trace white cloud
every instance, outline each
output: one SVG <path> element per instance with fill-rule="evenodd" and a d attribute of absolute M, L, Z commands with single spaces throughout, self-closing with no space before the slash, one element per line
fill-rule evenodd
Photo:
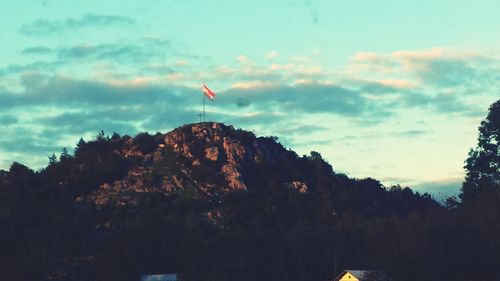
<path fill-rule="evenodd" d="M 271 51 L 269 52 L 265 55 L 265 57 L 266 59 L 271 60 L 278 57 L 279 55 L 279 53 L 275 51 Z"/>

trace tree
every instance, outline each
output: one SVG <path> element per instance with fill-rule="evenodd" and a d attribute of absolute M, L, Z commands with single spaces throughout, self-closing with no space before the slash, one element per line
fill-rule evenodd
<path fill-rule="evenodd" d="M 500 99 L 490 106 L 488 115 L 484 121 L 482 121 L 479 127 L 478 146 L 469 152 L 469 156 L 464 167 L 466 170 L 466 178 L 462 188 L 461 199 L 464 199 L 485 189 L 500 189 Z"/>
<path fill-rule="evenodd" d="M 102 129 L 96 137 L 96 141 L 106 141 L 108 138 Z"/>
<path fill-rule="evenodd" d="M 61 162 L 70 158 L 71 158 L 71 156 L 68 151 L 66 147 L 65 146 L 62 150 L 62 151 L 59 158 Z"/>
<path fill-rule="evenodd" d="M 57 156 L 53 153 L 52 155 L 48 157 L 49 161 L 49 165 L 55 164 L 57 161 Z"/>

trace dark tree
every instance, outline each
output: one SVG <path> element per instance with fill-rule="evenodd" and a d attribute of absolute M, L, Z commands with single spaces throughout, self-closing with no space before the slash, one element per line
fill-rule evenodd
<path fill-rule="evenodd" d="M 466 179 L 463 185 L 462 190 L 461 198 L 464 199 L 485 189 L 498 189 L 500 186 L 500 106 L 500 99 L 490 106 L 488 115 L 485 120 L 480 123 L 479 130 L 478 143 L 477 147 L 469 152 L 469 156 L 464 167 L 466 170 Z"/>
<path fill-rule="evenodd" d="M 62 151 L 59 158 L 60 158 L 60 161 L 63 161 L 68 159 L 72 157 L 71 156 L 68 151 L 66 147 L 65 146 L 62 150 Z"/>
<path fill-rule="evenodd" d="M 48 157 L 49 161 L 49 165 L 51 165 L 57 163 L 57 156 L 53 153 L 52 155 Z"/>

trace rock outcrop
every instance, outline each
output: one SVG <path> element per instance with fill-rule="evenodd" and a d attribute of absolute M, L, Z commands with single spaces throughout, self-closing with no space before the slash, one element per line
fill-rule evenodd
<path fill-rule="evenodd" d="M 134 196 L 122 195 L 127 193 L 157 192 L 167 194 L 178 192 L 189 189 L 201 196 L 217 197 L 226 192 L 235 191 L 248 191 L 250 188 L 248 184 L 245 171 L 260 165 L 275 165 L 282 160 L 287 151 L 281 147 L 269 147 L 269 143 L 262 141 L 252 133 L 246 131 L 238 130 L 220 123 L 206 122 L 182 126 L 166 134 L 159 134 L 152 136 L 142 134 L 135 138 L 130 138 L 121 150 L 115 152 L 128 161 L 131 165 L 125 177 L 110 183 L 103 184 L 90 195 L 77 198 L 77 201 L 91 201 L 99 205 L 115 205 L 138 204 Z M 291 181 L 290 186 L 302 193 L 307 192 L 307 184 Z M 143 147 L 150 147 L 149 151 Z"/>
<path fill-rule="evenodd" d="M 296 190 L 301 193 L 307 193 L 309 189 L 306 183 L 298 181 L 291 181 L 293 182 L 289 182 L 285 183 L 285 185 L 294 190 Z"/>

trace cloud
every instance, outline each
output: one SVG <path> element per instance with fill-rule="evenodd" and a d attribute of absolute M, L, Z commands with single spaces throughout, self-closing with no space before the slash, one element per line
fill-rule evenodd
<path fill-rule="evenodd" d="M 23 49 L 21 53 L 24 55 L 44 55 L 52 53 L 52 50 L 49 48 L 41 46 L 37 46 L 39 47 L 32 47 Z"/>
<path fill-rule="evenodd" d="M 257 80 L 253 81 L 250 81 L 238 82 L 232 85 L 231 86 L 231 90 L 244 90 L 267 89 L 272 87 L 276 84 L 271 81 L 264 81 Z"/>
<path fill-rule="evenodd" d="M 278 57 L 279 55 L 280 54 L 276 51 L 269 51 L 265 56 L 266 59 L 271 60 Z"/>
<path fill-rule="evenodd" d="M 51 153 L 56 151 L 60 151 L 61 148 L 57 145 L 55 140 L 41 134 L 35 130 L 28 129 L 22 126 L 12 126 L 5 129 L 12 135 L 8 138 L 0 137 L 0 151 L 7 152 L 10 154 L 14 153 L 21 154 L 27 154 L 42 155 L 47 156 Z"/>
<path fill-rule="evenodd" d="M 368 72 L 382 74 L 392 74 L 398 71 L 402 67 L 401 62 L 389 55 L 367 52 L 361 52 L 355 54 L 351 59 L 350 63 L 347 67 L 347 72 L 351 72 L 354 75 L 359 74 L 364 72 Z"/>
<path fill-rule="evenodd" d="M 82 45 L 59 49 L 58 54 L 59 59 L 64 60 L 110 60 L 116 62 L 120 62 L 135 63 L 143 61 L 145 59 L 153 59 L 158 53 L 154 49 L 132 44 L 101 44 L 97 45 Z"/>
<path fill-rule="evenodd" d="M 232 124 L 246 128 L 255 127 L 266 126 L 273 129 L 287 119 L 287 115 L 277 112 L 255 111 L 256 112 L 242 113 L 244 114 L 230 113 L 226 113 L 218 114 L 214 116 L 214 120 L 221 120 L 225 123 Z"/>
<path fill-rule="evenodd" d="M 239 108 L 242 112 L 251 111 L 260 111 L 277 112 L 286 116 L 294 116 L 294 118 L 314 117 L 315 116 L 335 115 L 346 118 L 349 121 L 362 126 L 379 124 L 393 115 L 389 106 L 391 104 L 383 100 L 374 101 L 358 89 L 331 84 L 317 83 L 303 83 L 290 85 L 284 84 L 269 84 L 266 86 L 257 84 L 255 88 L 249 87 L 231 88 L 221 93 L 217 103 L 221 108 Z"/>
<path fill-rule="evenodd" d="M 39 60 L 34 62 L 25 64 L 11 64 L 7 66 L 3 69 L 0 69 L 0 72 L 4 72 L 4 75 L 13 74 L 17 74 L 25 72 L 35 71 L 52 72 L 56 70 L 59 67 L 63 66 L 64 63 L 61 61 L 49 61 Z"/>
<path fill-rule="evenodd" d="M 357 114 L 363 111 L 364 102 L 359 93 L 350 90 L 339 86 L 315 84 L 304 84 L 294 86 L 265 83 L 256 83 L 254 84 L 247 84 L 244 86 L 233 87 L 224 93 L 225 97 L 223 103 L 239 104 L 243 100 L 257 108 L 275 108 L 289 113 L 298 112 L 306 112 L 315 113 L 326 112 L 350 115 Z"/>
<path fill-rule="evenodd" d="M 239 63 L 244 64 L 252 64 L 252 62 L 247 56 L 243 55 L 240 55 L 236 58 Z"/>
<path fill-rule="evenodd" d="M 269 108 L 282 112 L 297 114 L 333 114 L 346 117 L 357 124 L 372 125 L 380 123 L 394 115 L 399 114 L 406 109 L 416 109 L 425 113 L 452 114 L 456 116 L 465 116 L 476 117 L 484 115 L 484 108 L 465 99 L 465 95 L 460 92 L 443 92 L 415 86 L 405 80 L 385 81 L 369 81 L 361 80 L 338 84 L 307 81 L 303 83 L 289 84 L 272 81 L 251 80 L 251 81 L 235 83 L 229 89 L 224 92 L 224 100 L 218 103 L 227 103 L 243 108 Z"/>
<path fill-rule="evenodd" d="M 21 27 L 20 31 L 23 35 L 32 36 L 45 36 L 63 33 L 89 27 L 100 27 L 118 25 L 130 25 L 135 23 L 134 19 L 128 17 L 116 15 L 105 15 L 87 14 L 80 18 L 68 18 L 61 21 L 40 19 Z"/>
<path fill-rule="evenodd" d="M 0 125 L 6 126 L 16 124 L 18 122 L 18 118 L 14 117 L 16 116 L 8 115 L 3 115 L 5 116 L 0 116 Z"/>
<path fill-rule="evenodd" d="M 476 117 L 484 115 L 484 109 L 479 104 L 472 102 L 478 96 L 486 97 L 499 94 L 494 90 L 500 88 L 500 60 L 496 57 L 469 51 L 459 51 L 443 48 L 433 48 L 428 50 L 412 51 L 400 51 L 388 54 L 370 53 L 357 53 L 352 59 L 346 73 L 355 77 L 354 81 L 347 81 L 348 85 L 354 87 L 358 86 L 364 93 L 372 95 L 372 99 L 384 99 L 392 102 L 391 108 L 396 109 L 412 108 L 437 113 Z M 370 77 L 362 80 L 363 76 Z"/>
<path fill-rule="evenodd" d="M 177 108 L 171 107 L 156 108 L 158 110 L 150 114 L 143 119 L 146 120 L 142 125 L 145 130 L 152 131 L 161 131 L 164 133 L 168 130 L 179 126 L 183 124 L 199 122 L 199 116 L 200 110 L 193 108 L 185 107 Z M 209 120 L 213 118 L 222 122 L 223 119 L 216 118 L 216 114 L 208 113 Z"/>
<path fill-rule="evenodd" d="M 350 73 L 359 72 L 373 72 L 383 75 L 390 75 L 393 77 L 402 75 L 407 76 L 405 80 L 408 85 L 441 88 L 454 88 L 458 90 L 465 87 L 478 86 L 491 86 L 487 84 L 494 82 L 500 77 L 497 73 L 500 68 L 500 62 L 497 58 L 470 51 L 458 51 L 450 49 L 440 48 L 432 48 L 432 49 L 417 51 L 399 51 L 389 54 L 367 53 L 359 53 L 355 54 L 351 61 L 349 68 Z"/>
<path fill-rule="evenodd" d="M 433 95 L 428 95 L 421 92 L 409 91 L 402 94 L 400 102 L 394 104 L 394 106 L 404 106 L 410 108 L 424 109 L 439 113 L 454 114 L 477 117 L 484 115 L 484 110 L 477 105 L 468 104 L 460 99 L 461 98 L 459 94 L 452 94 L 440 93 Z"/>
<path fill-rule="evenodd" d="M 267 60 L 270 65 L 261 65 L 253 62 L 245 56 L 240 56 L 238 59 L 240 63 L 238 66 L 217 66 L 213 69 L 216 70 L 210 75 L 214 75 L 214 79 L 225 81 L 236 84 L 237 82 L 240 85 L 254 83 L 291 83 L 294 81 L 301 81 L 318 82 L 326 76 L 325 72 L 319 64 L 307 57 L 308 61 L 299 61 L 292 63 L 279 63 Z"/>
<path fill-rule="evenodd" d="M 390 132 L 365 133 L 357 135 L 349 135 L 343 136 L 338 139 L 341 141 L 363 141 L 368 139 L 373 140 L 390 137 L 391 138 L 402 138 L 400 137 L 409 138 L 414 138 L 424 136 L 432 132 L 428 130 L 420 130 L 414 129 L 416 130 L 410 130 Z M 394 179 L 389 178 L 385 180 L 393 181 Z"/>
<path fill-rule="evenodd" d="M 44 133 L 50 135 L 56 135 L 57 137 L 78 135 L 95 134 L 102 130 L 108 133 L 115 132 L 123 134 L 133 134 L 139 131 L 137 127 L 133 125 L 134 121 L 138 121 L 146 114 L 134 115 L 135 111 L 132 107 L 127 109 L 127 114 L 116 114 L 116 111 L 121 111 L 118 109 L 96 110 L 85 110 L 74 112 L 60 114 L 53 117 L 44 118 L 40 118 L 40 122 L 46 127 Z"/>
<path fill-rule="evenodd" d="M 302 136 L 312 134 L 318 132 L 324 131 L 329 129 L 322 126 L 312 125 L 295 125 L 291 124 L 284 128 L 278 129 L 277 128 L 276 133 L 281 135 L 296 136 Z"/>
<path fill-rule="evenodd" d="M 97 107 L 142 104 L 150 104 L 160 102 L 179 103 L 182 101 L 189 101 L 191 96 L 185 93 L 187 92 L 191 93 L 195 90 L 180 86 L 167 87 L 151 85 L 113 85 L 108 83 L 83 80 L 78 80 L 57 76 L 48 78 L 42 83 L 28 84 L 25 92 L 19 94 L 7 93 L 0 95 L 0 108 L 10 106 L 8 108 L 30 106 L 42 106 L 53 105 L 69 107 L 74 106 L 92 106 Z"/>
<path fill-rule="evenodd" d="M 21 74 L 20 79 L 21 85 L 25 86 L 26 87 L 33 87 L 41 84 L 45 82 L 47 78 L 46 75 L 36 71 L 26 71 Z"/>
<path fill-rule="evenodd" d="M 400 59 L 401 63 L 409 72 L 413 74 L 426 85 L 441 88 L 461 88 L 474 85 L 487 83 L 492 81 L 492 75 L 498 67 L 499 61 L 494 58 L 485 57 L 481 55 L 468 52 L 463 53 L 447 52 L 441 49 L 424 52 L 414 52 L 394 53 L 393 57 Z"/>
<path fill-rule="evenodd" d="M 423 130 L 406 130 L 408 131 L 404 131 L 397 134 L 400 136 L 405 137 L 410 137 L 412 138 L 421 136 L 425 135 L 429 133 L 429 131 Z"/>
<path fill-rule="evenodd" d="M 145 37 L 138 40 L 133 40 L 130 42 L 121 42 L 97 44 L 82 44 L 52 48 L 39 46 L 37 47 L 25 48 L 22 52 L 23 55 L 39 56 L 49 54 L 55 54 L 50 61 L 48 57 L 24 64 L 12 64 L 2 67 L 0 64 L 0 76 L 17 75 L 23 75 L 24 72 L 39 72 L 51 75 L 58 73 L 65 72 L 69 69 L 78 69 L 80 73 L 86 71 L 92 74 L 83 77 L 88 78 L 92 75 L 105 79 L 112 77 L 118 77 L 123 78 L 133 72 L 141 72 L 147 74 L 155 74 L 162 75 L 175 73 L 177 68 L 181 68 L 185 71 L 187 71 L 185 60 L 180 64 L 174 62 L 158 64 L 157 61 L 164 61 L 171 58 L 177 58 L 178 56 L 168 40 L 157 38 Z"/>
<path fill-rule="evenodd" d="M 346 81 L 345 83 L 350 86 L 353 87 L 357 88 L 361 91 L 368 94 L 381 96 L 382 95 L 399 93 L 401 89 L 400 87 L 397 87 L 388 83 L 384 83 L 380 81 L 360 80 L 355 80 L 351 81 Z"/>
<path fill-rule="evenodd" d="M 50 154 L 61 150 L 61 147 L 50 143 L 49 141 L 45 141 L 41 142 L 39 138 L 29 137 L 26 136 L 25 138 L 19 138 L 19 137 L 8 140 L 4 139 L 0 140 L 0 146 L 3 151 L 11 153 L 16 153 L 14 152 L 20 153 L 27 154 L 31 153 L 39 155 L 50 155 Z"/>

